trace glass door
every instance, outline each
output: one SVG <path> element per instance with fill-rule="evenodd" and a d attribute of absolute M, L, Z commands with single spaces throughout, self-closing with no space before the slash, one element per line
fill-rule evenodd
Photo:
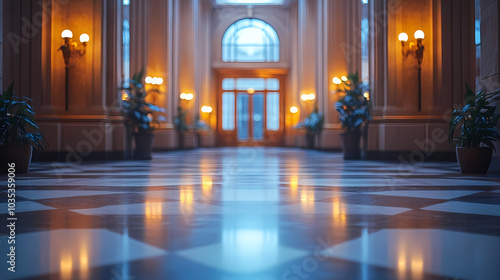
<path fill-rule="evenodd" d="M 264 110 L 264 93 L 255 93 L 251 94 L 244 92 L 238 92 L 237 97 L 237 138 L 238 142 L 243 143 L 262 142 L 264 139 L 264 117 L 265 119 Z"/>
<path fill-rule="evenodd" d="M 222 78 L 222 92 L 220 102 L 221 108 L 219 132 L 218 135 L 220 145 L 280 145 L 283 128 L 281 114 L 282 110 L 280 88 L 280 81 L 276 78 Z"/>

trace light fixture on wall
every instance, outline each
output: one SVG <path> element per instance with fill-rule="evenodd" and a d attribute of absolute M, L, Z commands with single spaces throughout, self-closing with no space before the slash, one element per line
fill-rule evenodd
<path fill-rule="evenodd" d="M 338 85 L 340 85 L 342 82 L 340 78 L 336 77 L 335 76 L 332 80 L 333 84 Z"/>
<path fill-rule="evenodd" d="M 213 110 L 211 106 L 202 106 L 201 108 L 201 112 L 204 113 L 208 114 L 212 113 Z"/>
<path fill-rule="evenodd" d="M 298 107 L 294 106 L 292 106 L 291 108 L 290 106 L 290 111 L 292 114 L 296 114 L 298 111 Z"/>
<path fill-rule="evenodd" d="M 69 89 L 68 84 L 69 70 L 69 66 L 71 61 L 71 57 L 76 54 L 82 56 L 86 53 L 86 48 L 90 38 L 88 34 L 84 33 L 80 35 L 79 39 L 80 39 L 81 44 L 80 46 L 72 40 L 74 34 L 68 29 L 62 31 L 61 36 L 64 41 L 63 45 L 60 46 L 59 50 L 63 51 L 62 52 L 65 65 L 65 110 L 67 111 L 69 108 Z"/>
<path fill-rule="evenodd" d="M 201 107 L 202 117 L 203 118 L 206 120 L 208 126 L 210 126 L 211 120 L 211 114 L 213 110 L 211 106 L 208 106 L 206 105 Z"/>
<path fill-rule="evenodd" d="M 408 43 L 408 35 L 404 32 L 399 34 L 398 38 L 401 43 L 402 47 L 402 53 L 404 57 L 406 57 L 411 54 L 414 55 L 417 60 L 418 66 L 418 107 L 421 112 L 421 101 L 422 97 L 421 80 L 421 68 L 424 52 L 424 47 L 422 42 L 425 37 L 425 33 L 421 30 L 417 30 L 414 34 L 414 38 L 416 39 L 416 44 L 413 42 Z"/>
<path fill-rule="evenodd" d="M 191 93 L 181 93 L 180 95 L 180 99 L 183 100 L 189 101 L 193 99 L 194 97 L 195 96 Z"/>
<path fill-rule="evenodd" d="M 314 93 L 311 93 L 307 94 L 302 94 L 301 96 L 301 100 L 305 102 L 307 101 L 311 101 L 315 100 L 316 96 Z"/>
<path fill-rule="evenodd" d="M 146 84 L 157 86 L 162 85 L 163 83 L 163 79 L 160 77 L 155 77 L 147 76 L 145 79 Z"/>

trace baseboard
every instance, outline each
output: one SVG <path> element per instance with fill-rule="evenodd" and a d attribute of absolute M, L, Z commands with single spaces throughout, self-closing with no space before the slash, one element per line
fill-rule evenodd
<path fill-rule="evenodd" d="M 410 162 L 418 163 L 427 161 L 444 162 L 456 162 L 456 153 L 451 151 L 447 152 L 435 152 L 427 154 L 425 152 L 405 151 L 368 151 L 367 156 L 369 160 L 377 160 L 400 161 L 402 160 Z"/>
<path fill-rule="evenodd" d="M 83 155 L 75 153 L 65 152 L 33 152 L 32 162 L 55 162 L 53 161 L 62 162 L 66 162 L 75 163 L 83 161 L 88 161 L 111 160 L 121 160 L 125 159 L 124 151 L 104 151 L 100 152 L 93 152 L 88 155 Z"/>

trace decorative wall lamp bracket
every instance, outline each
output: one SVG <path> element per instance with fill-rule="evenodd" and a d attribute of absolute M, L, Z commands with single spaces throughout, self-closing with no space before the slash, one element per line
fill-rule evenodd
<path fill-rule="evenodd" d="M 85 33 L 81 34 L 79 38 L 81 43 L 80 47 L 76 42 L 72 41 L 73 34 L 70 30 L 66 29 L 61 34 L 62 39 L 63 37 L 64 42 L 58 50 L 62 51 L 64 61 L 65 65 L 65 110 L 68 111 L 69 107 L 69 90 L 68 83 L 69 71 L 69 67 L 71 60 L 71 56 L 77 55 L 81 56 L 85 55 L 87 45 L 89 41 L 89 35 Z"/>
<path fill-rule="evenodd" d="M 402 47 L 402 53 L 404 57 L 408 57 L 411 53 L 417 60 L 418 68 L 418 110 L 421 111 L 422 107 L 421 101 L 422 97 L 421 78 L 421 67 L 423 59 L 424 51 L 424 47 L 422 42 L 425 37 L 425 33 L 421 30 L 417 30 L 414 34 L 415 40 L 416 38 L 416 43 L 412 42 L 408 43 L 408 35 L 404 32 L 399 34 L 398 38 L 401 43 Z"/>

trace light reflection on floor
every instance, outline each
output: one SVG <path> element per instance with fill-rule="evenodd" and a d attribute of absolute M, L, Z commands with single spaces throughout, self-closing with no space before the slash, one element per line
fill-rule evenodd
<path fill-rule="evenodd" d="M 475 279 L 500 279 L 500 273 L 493 261 L 500 259 L 500 218 L 496 210 L 500 207 L 500 179 L 496 177 L 460 177 L 455 163 L 429 163 L 416 166 L 413 172 L 402 172 L 398 163 L 363 161 L 344 162 L 339 154 L 306 150 L 248 147 L 160 153 L 150 163 L 130 161 L 88 164 L 72 168 L 61 181 L 48 164 L 35 164 L 33 173 L 20 180 L 18 198 L 20 224 L 18 228 L 18 272 L 13 279 L 135 279 L 438 279 L 445 277 Z M 0 279 L 12 279 L 3 269 Z M 3 230 L 1 244 L 7 244 Z"/>

